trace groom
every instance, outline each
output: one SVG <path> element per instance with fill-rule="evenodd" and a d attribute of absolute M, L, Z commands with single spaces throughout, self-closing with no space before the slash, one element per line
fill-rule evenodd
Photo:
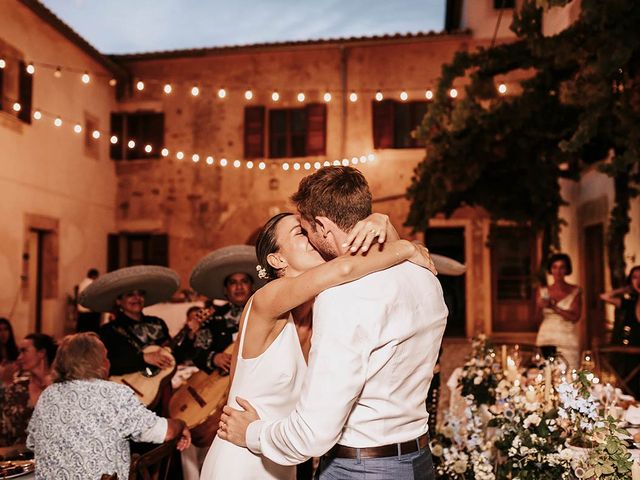
<path fill-rule="evenodd" d="M 320 456 L 319 479 L 357 479 L 372 478 L 401 480 L 434 478 L 433 464 L 428 446 L 428 417 L 425 404 L 448 314 L 439 282 L 431 272 L 406 262 L 380 272 L 374 273 L 353 282 L 329 289 L 317 296 L 314 306 L 312 345 L 307 373 L 301 395 L 294 411 L 286 418 L 278 420 L 260 420 L 252 406 L 242 399 L 238 401 L 246 411 L 238 411 L 226 406 L 219 436 L 284 465 L 298 464 L 311 457 Z M 292 199 L 297 204 L 301 223 L 313 245 L 329 260 L 347 252 L 344 242 L 353 226 L 371 213 L 371 193 L 363 175 L 351 167 L 327 167 L 303 179 Z"/>

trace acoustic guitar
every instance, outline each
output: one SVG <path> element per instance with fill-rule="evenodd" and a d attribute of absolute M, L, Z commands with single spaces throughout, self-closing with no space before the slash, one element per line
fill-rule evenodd
<path fill-rule="evenodd" d="M 155 345 L 151 345 L 142 349 L 142 353 L 151 353 L 159 350 L 171 360 L 171 367 L 161 368 L 147 365 L 144 370 L 116 376 L 110 376 L 109 380 L 126 385 L 131 388 L 145 406 L 150 407 L 154 406 L 158 399 L 160 388 L 164 382 L 169 380 L 173 374 L 176 368 L 176 363 L 169 348 Z"/>
<path fill-rule="evenodd" d="M 202 424 L 213 415 L 220 415 L 223 407 L 227 402 L 230 378 L 228 374 L 216 370 L 209 374 L 200 370 L 190 377 L 185 384 L 180 387 L 174 392 L 169 404 L 170 417 L 183 420 L 190 429 Z M 232 343 L 223 352 L 231 355 L 236 343 Z"/>

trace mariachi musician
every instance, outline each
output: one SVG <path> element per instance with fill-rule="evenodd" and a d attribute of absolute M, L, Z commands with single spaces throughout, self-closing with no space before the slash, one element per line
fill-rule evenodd
<path fill-rule="evenodd" d="M 170 339 L 166 323 L 158 317 L 145 315 L 142 311 L 144 307 L 168 300 L 178 288 L 180 283 L 178 275 L 169 268 L 157 266 L 133 266 L 111 272 L 99 278 L 83 291 L 79 300 L 82 305 L 94 311 L 114 313 L 115 318 L 100 328 L 99 335 L 107 350 L 110 363 L 110 376 L 127 374 L 137 372 L 150 372 L 155 369 L 165 369 L 173 365 L 174 359 L 166 350 L 158 349 L 152 352 L 143 351 L 152 345 L 165 345 Z"/>

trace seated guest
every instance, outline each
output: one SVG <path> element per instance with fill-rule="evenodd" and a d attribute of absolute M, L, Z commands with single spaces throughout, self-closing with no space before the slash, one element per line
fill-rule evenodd
<path fill-rule="evenodd" d="M 614 305 L 618 309 L 616 318 L 613 329 L 611 343 L 614 345 L 633 346 L 640 347 L 640 266 L 634 266 L 629 273 L 624 287 L 603 293 L 600 297 L 606 302 Z"/>
<path fill-rule="evenodd" d="M 41 393 L 51 382 L 50 372 L 51 365 L 56 353 L 56 345 L 52 337 L 39 333 L 33 333 L 26 336 L 20 344 L 17 362 L 20 373 L 11 384 L 7 385 L 2 389 L 0 397 L 0 447 L 24 443 L 26 436 L 26 429 L 34 407 Z"/>
<path fill-rule="evenodd" d="M 7 318 L 0 318 L 0 382 L 9 383 L 12 379 L 13 375 L 16 371 L 17 367 L 16 362 L 18 355 L 18 349 L 15 340 L 11 324 Z"/>
<path fill-rule="evenodd" d="M 34 451 L 36 463 L 36 479 L 80 478 L 89 480 L 98 479 L 104 474 L 117 474 L 120 479 L 128 478 L 130 463 L 130 453 L 128 440 L 161 443 L 179 436 L 178 449 L 182 450 L 190 444 L 190 434 L 182 421 L 159 417 L 142 405 L 129 387 L 106 380 L 110 368 L 105 346 L 94 333 L 80 333 L 63 338 L 53 366 L 53 384 L 41 395 L 29 424 L 27 446 Z"/>
<path fill-rule="evenodd" d="M 175 336 L 172 343 L 174 344 L 173 353 L 177 363 L 182 364 L 192 364 L 196 353 L 195 348 L 194 341 L 199 330 L 203 320 L 201 312 L 202 308 L 198 306 L 192 306 L 187 310 L 185 324 Z"/>

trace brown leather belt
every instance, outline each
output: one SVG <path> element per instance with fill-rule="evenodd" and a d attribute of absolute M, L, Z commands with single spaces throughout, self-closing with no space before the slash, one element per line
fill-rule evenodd
<path fill-rule="evenodd" d="M 337 444 L 324 455 L 330 458 L 347 458 L 351 459 L 360 458 L 379 458 L 397 456 L 415 452 L 423 449 L 428 445 L 429 441 L 428 433 L 426 433 L 416 439 L 402 443 L 391 444 L 375 447 L 369 447 L 359 448 L 349 447 Z"/>

